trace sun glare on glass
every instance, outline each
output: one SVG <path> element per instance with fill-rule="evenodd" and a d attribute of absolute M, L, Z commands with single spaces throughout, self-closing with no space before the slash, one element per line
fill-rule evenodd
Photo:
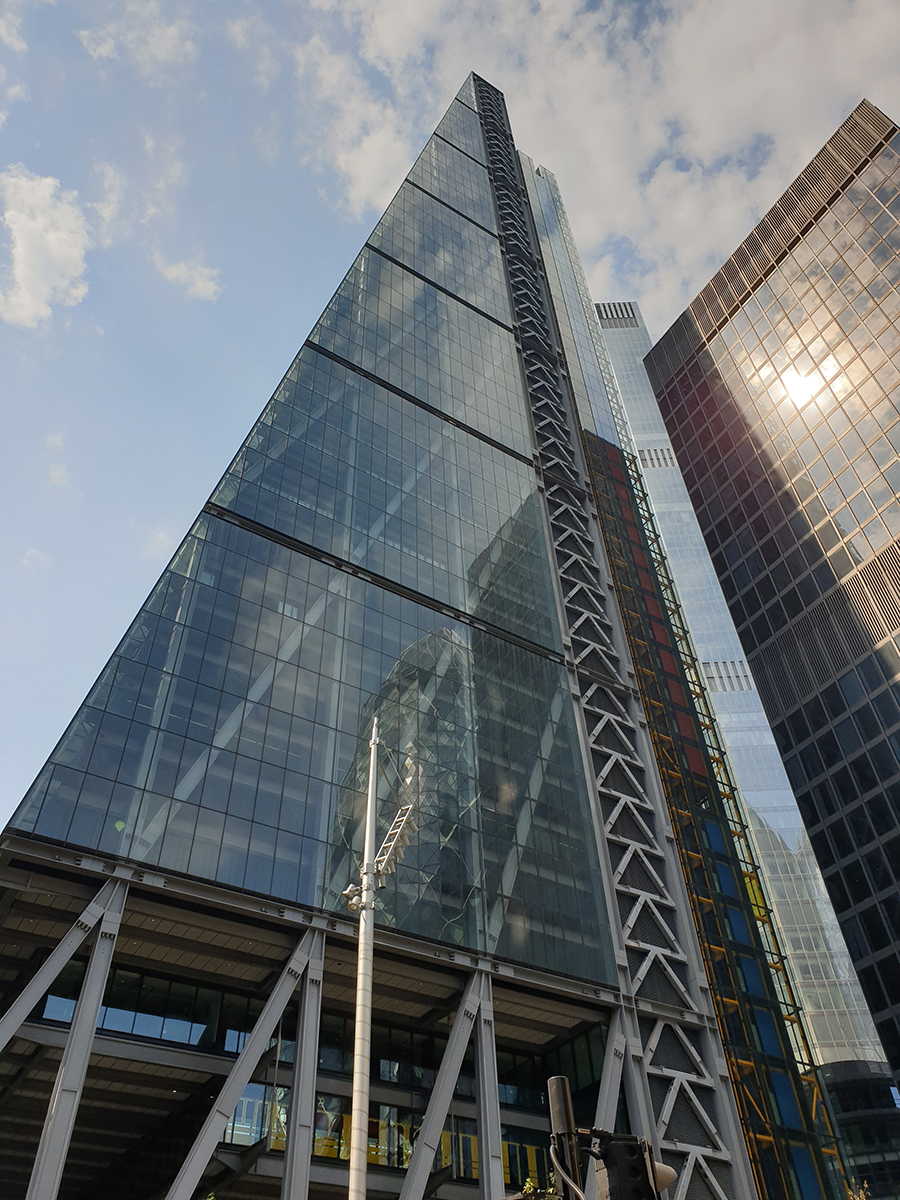
<path fill-rule="evenodd" d="M 781 380 L 791 399 L 798 409 L 803 407 L 812 397 L 817 387 L 817 379 L 812 376 L 802 376 L 793 368 L 788 368 L 781 374 Z"/>

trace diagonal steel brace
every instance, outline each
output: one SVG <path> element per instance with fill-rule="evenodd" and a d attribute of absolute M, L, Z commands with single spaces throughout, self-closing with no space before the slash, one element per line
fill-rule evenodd
<path fill-rule="evenodd" d="M 222 1088 L 208 1116 L 167 1195 L 166 1200 L 190 1200 L 218 1144 L 244 1090 L 314 952 L 319 950 L 317 931 L 309 930 L 301 939 L 284 968 L 257 1021 Z"/>
<path fill-rule="evenodd" d="M 117 880 L 108 880 L 51 953 L 0 1020 L 0 1054 L 18 1030 L 29 1014 L 100 920 L 114 895 Z"/>

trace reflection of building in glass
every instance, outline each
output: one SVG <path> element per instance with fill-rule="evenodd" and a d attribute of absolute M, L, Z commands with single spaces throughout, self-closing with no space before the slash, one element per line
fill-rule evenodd
<path fill-rule="evenodd" d="M 362 754 L 373 710 L 382 717 L 385 823 L 403 789 L 418 796 L 417 838 L 383 892 L 376 944 L 369 1160 L 378 1194 L 445 1197 L 479 1177 L 487 1200 L 546 1177 L 546 1077 L 569 1075 L 581 1123 L 634 1129 L 677 1169 L 685 1197 L 834 1198 L 832 1139 L 818 1118 L 817 1091 L 797 1062 L 796 1015 L 744 835 L 677 650 L 637 661 L 648 634 L 626 591 L 629 577 L 654 604 L 645 530 L 633 526 L 638 496 L 599 366 L 599 331 L 553 177 L 516 153 L 500 93 L 470 76 L 3 835 L 0 982 L 4 1009 L 15 1000 L 17 1033 L 0 1053 L 0 1149 L 6 1198 L 57 1195 L 54 1163 L 65 1163 L 61 1197 L 152 1200 L 180 1179 L 181 1194 L 272 1196 L 282 1175 L 287 1195 L 325 1197 L 344 1189 L 356 942 L 338 887 L 352 874 Z M 658 627 L 673 647 L 674 608 Z M 70 1104 L 48 1106 L 55 1079 Z"/>
<path fill-rule="evenodd" d="M 556 663 L 542 661 L 476 627 L 439 628 L 405 649 L 362 714 L 358 743 L 360 749 L 339 793 L 329 895 L 334 903 L 357 869 L 363 829 L 367 766 L 366 731 L 377 714 L 382 747 L 379 805 L 385 829 L 399 804 L 415 803 L 417 832 L 378 899 L 386 923 L 468 947 L 547 965 L 577 976 L 603 978 L 605 945 L 602 887 L 599 870 L 582 851 L 592 821 L 576 741 L 567 682 Z M 538 602 L 528 564 L 536 555 L 535 539 L 543 537 L 538 503 L 531 497 L 501 527 L 496 538 L 472 561 L 468 581 L 474 619 L 492 623 L 533 611 Z"/>
<path fill-rule="evenodd" d="M 742 649 L 703 539 L 642 361 L 652 345 L 637 304 L 609 303 L 597 306 L 604 342 L 616 386 L 627 414 L 643 476 L 703 672 L 710 699 L 734 771 L 754 847 L 797 996 L 801 1003 L 815 1064 L 841 1064 L 822 1074 L 827 1087 L 837 1074 L 842 1080 L 865 1079 L 887 1068 L 880 1045 Z M 858 1137 L 844 1138 L 845 1155 L 879 1196 L 882 1182 L 894 1187 L 885 1170 L 871 1170 L 869 1147 L 860 1156 Z M 845 1127 L 851 1113 L 845 1084 L 840 1109 L 832 1097 L 839 1128 Z M 877 1156 L 900 1172 L 889 1138 L 882 1140 Z"/>
<path fill-rule="evenodd" d="M 439 629 L 407 648 L 386 678 L 376 698 L 363 710 L 359 741 L 360 750 L 339 792 L 328 906 L 338 908 L 343 887 L 356 878 L 364 833 L 368 759 L 366 735 L 374 715 L 379 721 L 379 815 L 386 830 L 399 806 L 413 804 L 416 829 L 394 874 L 385 878 L 378 897 L 381 920 L 411 932 L 440 930 L 442 939 L 477 949 L 483 948 L 483 881 L 477 807 L 476 751 L 473 715 L 471 653 L 465 641 L 451 629 Z"/>

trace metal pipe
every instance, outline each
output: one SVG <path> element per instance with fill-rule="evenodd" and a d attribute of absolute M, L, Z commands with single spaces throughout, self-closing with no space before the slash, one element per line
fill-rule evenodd
<path fill-rule="evenodd" d="M 377 739 L 377 716 L 373 721 L 370 751 L 365 833 L 360 894 L 357 983 L 355 1013 L 354 1054 L 349 1164 L 349 1185 L 348 1200 L 366 1200 L 366 1190 L 370 1080 L 371 1024 L 374 935 L 376 803 Z"/>
<path fill-rule="evenodd" d="M 555 1148 L 561 1168 L 562 1193 L 566 1200 L 577 1200 L 582 1197 L 578 1142 L 568 1079 L 565 1075 L 548 1078 L 547 1087 L 551 1129 L 551 1146 Z"/>

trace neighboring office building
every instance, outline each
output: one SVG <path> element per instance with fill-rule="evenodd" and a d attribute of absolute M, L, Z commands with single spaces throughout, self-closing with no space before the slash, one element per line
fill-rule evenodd
<path fill-rule="evenodd" d="M 869 1186 L 872 1197 L 895 1196 L 900 1188 L 900 1114 L 892 1096 L 890 1073 L 779 754 L 707 550 L 642 360 L 652 344 L 637 303 L 597 304 L 604 345 L 615 378 L 607 380 L 608 390 L 618 389 L 687 623 L 701 663 L 712 706 L 733 768 L 782 948 L 803 1013 L 813 1057 L 829 1094 L 848 1164 Z"/>
<path fill-rule="evenodd" d="M 900 1076 L 900 646 L 900 503 L 900 371 L 898 322 L 900 154 L 897 125 L 864 100 L 648 355 L 647 369 L 715 567 L 722 585 L 888 1059 Z"/>
<path fill-rule="evenodd" d="M 372 1192 L 419 1200 L 428 1184 L 441 1200 L 470 1196 L 478 1175 L 487 1200 L 546 1176 L 548 1132 L 542 1092 L 547 1075 L 566 1073 L 582 1119 L 649 1135 L 689 1199 L 836 1197 L 833 1148 L 813 1113 L 817 1097 L 797 1066 L 798 1024 L 742 830 L 675 653 L 637 665 L 644 695 L 669 689 L 672 736 L 664 790 L 628 649 L 643 636 L 639 618 L 615 604 L 644 552 L 636 545 L 612 572 L 605 556 L 632 496 L 597 356 L 599 332 L 553 179 L 516 154 L 501 94 L 474 75 L 467 81 L 9 825 L 0 848 L 0 983 L 3 1009 L 23 993 L 24 1022 L 0 1056 L 0 1160 L 6 1197 L 55 1195 L 54 1163 L 65 1164 L 61 1196 L 140 1200 L 164 1196 L 179 1169 L 208 1191 L 244 1198 L 336 1194 L 345 1187 L 356 930 L 340 899 L 361 840 L 361 759 L 375 713 L 383 734 L 378 808 L 386 825 L 400 796 L 419 795 L 418 832 L 380 898 L 376 942 L 370 1159 Z M 75 939 L 100 923 L 86 972 L 86 942 L 53 982 L 34 973 L 75 920 Z M 204 1119 L 214 1104 L 233 1112 L 221 1143 L 203 1141 Z M 436 1154 L 413 1134 L 426 1117 L 437 1122 Z M 671 647 L 674 610 L 660 616 L 656 644 Z M 434 1083 L 441 1067 L 458 1081 L 453 1099 Z M 239 1084 L 226 1105 L 219 1091 L 224 1078 Z M 56 1078 L 66 1102 L 47 1108 Z"/>

